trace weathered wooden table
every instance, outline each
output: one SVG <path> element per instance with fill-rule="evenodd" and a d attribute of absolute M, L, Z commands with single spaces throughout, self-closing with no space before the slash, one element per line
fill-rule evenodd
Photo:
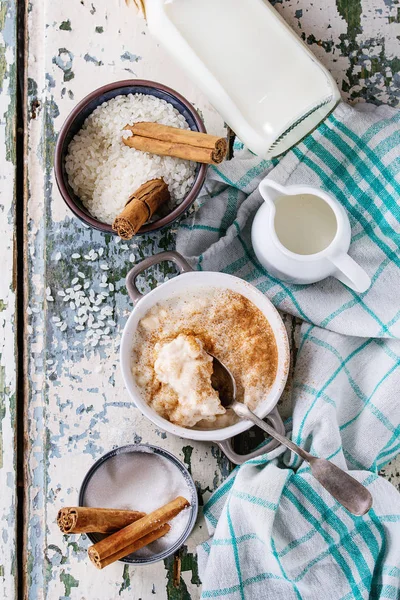
<path fill-rule="evenodd" d="M 124 286 L 124 276 L 133 262 L 158 250 L 174 247 L 174 229 L 143 237 L 136 243 L 117 243 L 117 239 L 85 228 L 66 208 L 56 188 L 53 173 L 53 151 L 58 130 L 75 103 L 95 88 L 110 81 L 138 77 L 161 81 L 183 93 L 200 111 L 210 132 L 223 132 L 224 124 L 207 100 L 150 37 L 144 21 L 122 0 L 22 1 L 0 0 L 0 137 L 1 159 L 0 181 L 1 233 L 0 322 L 3 333 L 0 343 L 0 599 L 25 597 L 31 600 L 50 599 L 108 600 L 121 597 L 138 600 L 199 598 L 200 592 L 195 546 L 207 537 L 201 518 L 187 546 L 174 559 L 145 568 L 134 568 L 118 563 L 99 573 L 86 560 L 87 539 L 83 536 L 63 539 L 54 522 L 59 506 L 75 503 L 84 473 L 102 454 L 113 447 L 142 440 L 164 446 L 180 457 L 192 472 L 203 502 L 221 482 L 231 467 L 214 446 L 171 438 L 156 430 L 134 407 L 123 387 L 118 362 L 118 347 L 121 331 L 131 308 Z M 277 9 L 335 76 L 346 99 L 398 104 L 400 93 L 400 9 L 397 0 L 276 0 Z M 72 285 L 75 278 L 89 282 L 95 292 L 108 289 L 109 332 L 95 344 L 86 331 L 75 331 L 74 311 L 59 293 Z M 387 467 L 385 475 L 398 485 L 400 464 Z M 163 280 L 168 269 L 154 271 L 149 286 Z M 287 318 L 289 335 L 295 346 L 296 324 Z M 281 409 L 287 414 L 288 391 Z M 17 12 L 19 17 L 17 59 Z"/>

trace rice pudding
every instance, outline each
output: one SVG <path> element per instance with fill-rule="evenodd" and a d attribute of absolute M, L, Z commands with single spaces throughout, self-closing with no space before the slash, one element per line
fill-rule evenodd
<path fill-rule="evenodd" d="M 237 401 L 245 403 L 252 411 L 262 401 L 274 382 L 277 370 L 278 356 L 276 341 L 271 326 L 262 312 L 249 300 L 240 294 L 229 290 L 200 286 L 182 295 L 176 295 L 153 306 L 140 321 L 133 341 L 132 358 L 132 372 L 146 402 L 162 417 L 182 427 L 211 428 L 221 428 L 234 424 L 238 419 L 231 409 L 227 410 L 221 405 L 218 394 L 211 386 L 212 362 L 211 354 L 215 356 L 230 369 L 237 383 Z"/>

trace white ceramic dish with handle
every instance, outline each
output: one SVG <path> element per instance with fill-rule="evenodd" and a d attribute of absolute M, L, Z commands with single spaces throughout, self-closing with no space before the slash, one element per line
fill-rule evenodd
<path fill-rule="evenodd" d="M 243 295 L 262 311 L 270 324 L 275 336 L 278 352 L 278 361 L 276 378 L 271 388 L 267 391 L 264 399 L 254 412 L 261 418 L 267 418 L 270 423 L 279 433 L 284 434 L 284 425 L 276 407 L 287 380 L 290 358 L 288 341 L 285 327 L 279 313 L 267 298 L 253 286 L 240 278 L 220 272 L 194 271 L 183 257 L 176 252 L 168 251 L 147 258 L 133 268 L 127 275 L 127 289 L 134 306 L 133 310 L 125 326 L 121 340 L 120 357 L 123 379 L 130 396 L 142 413 L 160 429 L 177 436 L 198 441 L 213 441 L 219 446 L 230 460 L 236 464 L 241 464 L 247 460 L 271 450 L 280 445 L 273 440 L 247 455 L 240 455 L 234 452 L 231 439 L 253 426 L 250 421 L 242 421 L 228 427 L 217 429 L 190 429 L 175 425 L 162 417 L 147 404 L 132 372 L 132 350 L 134 335 L 140 321 L 151 308 L 159 302 L 175 296 L 185 294 L 190 288 L 211 287 L 231 290 Z M 136 277 L 150 267 L 164 261 L 173 261 L 181 273 L 145 295 L 141 294 L 136 286 Z"/>

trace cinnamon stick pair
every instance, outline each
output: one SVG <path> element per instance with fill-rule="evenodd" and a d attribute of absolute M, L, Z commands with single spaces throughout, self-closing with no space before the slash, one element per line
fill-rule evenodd
<path fill-rule="evenodd" d="M 168 187 L 163 179 L 153 179 L 140 186 L 129 198 L 122 213 L 115 218 L 112 227 L 122 239 L 131 239 L 139 230 L 153 215 L 160 207 L 170 199 Z"/>
<path fill-rule="evenodd" d="M 212 164 L 219 164 L 225 159 L 228 147 L 226 139 L 204 133 L 148 122 L 140 122 L 132 125 L 127 125 L 124 129 L 132 132 L 131 136 L 122 138 L 124 144 L 135 149 L 154 154 L 164 156 L 170 156 L 201 163 Z"/>
<path fill-rule="evenodd" d="M 88 548 L 89 558 L 98 569 L 102 568 L 158 539 L 167 533 L 171 529 L 166 523 L 179 514 L 182 510 L 191 505 L 185 497 L 179 497 L 171 502 L 136 521 L 126 527 Z"/>
<path fill-rule="evenodd" d="M 66 534 L 79 533 L 110 533 L 113 534 L 88 548 L 89 558 L 98 569 L 102 569 L 112 563 L 140 549 L 167 534 L 171 529 L 167 522 L 176 516 L 191 503 L 183 497 L 179 497 L 169 503 L 147 515 L 143 512 L 123 510 L 85 507 L 66 507 L 60 510 L 57 517 L 57 523 L 61 531 Z"/>

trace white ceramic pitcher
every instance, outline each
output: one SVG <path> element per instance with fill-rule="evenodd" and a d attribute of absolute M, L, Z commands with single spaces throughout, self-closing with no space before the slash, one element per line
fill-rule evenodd
<path fill-rule="evenodd" d="M 333 276 L 352 289 L 359 293 L 366 291 L 371 283 L 370 277 L 348 254 L 351 238 L 351 228 L 347 214 L 342 206 L 334 197 L 320 189 L 308 186 L 298 185 L 284 187 L 268 179 L 264 179 L 259 186 L 260 193 L 265 201 L 255 216 L 252 228 L 252 242 L 255 253 L 260 263 L 273 275 L 282 280 L 297 284 L 310 284 L 324 279 L 329 276 Z"/>

